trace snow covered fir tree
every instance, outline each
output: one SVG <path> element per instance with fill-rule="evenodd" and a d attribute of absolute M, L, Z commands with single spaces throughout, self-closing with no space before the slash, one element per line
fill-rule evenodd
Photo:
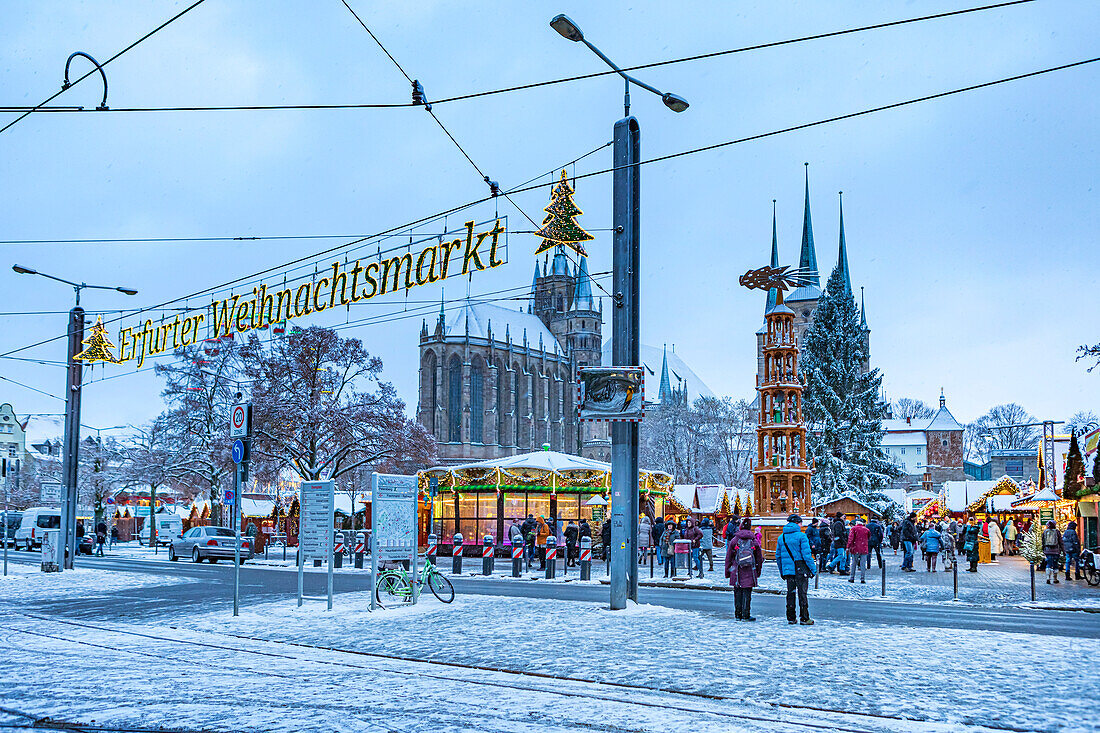
<path fill-rule="evenodd" d="M 812 325 L 804 332 L 801 348 L 801 369 L 805 386 L 802 410 L 810 429 L 807 443 L 815 468 L 811 482 L 816 504 L 847 494 L 865 503 L 882 506 L 887 500 L 882 491 L 900 471 L 881 448 L 881 422 L 886 413 L 886 404 L 881 398 L 881 375 L 878 369 L 870 369 L 866 327 L 861 310 L 857 309 L 850 280 L 844 231 L 843 212 L 841 207 L 838 261 L 813 312 Z"/>

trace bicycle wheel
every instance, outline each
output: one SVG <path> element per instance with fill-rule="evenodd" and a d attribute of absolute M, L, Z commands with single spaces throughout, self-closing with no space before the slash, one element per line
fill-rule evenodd
<path fill-rule="evenodd" d="M 407 602 L 411 595 L 411 588 L 407 579 L 395 573 L 382 573 L 377 580 L 375 593 L 377 602 L 384 607 L 398 603 Z"/>
<path fill-rule="evenodd" d="M 1100 585 L 1100 570 L 1092 569 L 1086 572 L 1086 580 L 1089 586 L 1093 586 Z"/>
<path fill-rule="evenodd" d="M 432 572 L 428 578 L 428 585 L 433 594 L 443 603 L 449 603 L 453 601 L 455 595 L 453 586 L 449 580 L 441 574 L 437 572 Z"/>

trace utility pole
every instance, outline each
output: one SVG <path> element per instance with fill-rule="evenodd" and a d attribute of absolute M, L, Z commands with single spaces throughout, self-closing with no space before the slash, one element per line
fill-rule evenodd
<path fill-rule="evenodd" d="M 63 465 L 62 474 L 63 484 L 61 537 L 64 549 L 63 569 L 72 569 L 77 550 L 76 539 L 77 491 L 79 452 L 82 375 L 83 362 L 75 358 L 83 349 L 84 327 L 84 311 L 79 305 L 79 290 L 77 290 L 77 304 L 70 312 L 68 327 L 67 377 Z"/>

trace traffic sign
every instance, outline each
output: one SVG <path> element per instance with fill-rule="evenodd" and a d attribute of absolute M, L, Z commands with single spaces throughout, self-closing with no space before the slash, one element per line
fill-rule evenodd
<path fill-rule="evenodd" d="M 226 489 L 224 493 L 224 500 L 223 504 L 227 506 L 234 505 L 235 503 L 235 494 L 234 490 L 230 489 Z"/>
<path fill-rule="evenodd" d="M 238 438 L 250 435 L 251 421 L 251 403 L 238 403 L 232 406 L 230 416 L 230 437 Z"/>
<path fill-rule="evenodd" d="M 429 494 L 430 498 L 434 499 L 438 492 L 438 477 L 434 476 L 429 476 Z"/>
<path fill-rule="evenodd" d="M 235 464 L 239 464 L 247 460 L 248 456 L 246 447 L 244 441 L 238 438 L 233 444 L 232 449 L 232 459 Z"/>

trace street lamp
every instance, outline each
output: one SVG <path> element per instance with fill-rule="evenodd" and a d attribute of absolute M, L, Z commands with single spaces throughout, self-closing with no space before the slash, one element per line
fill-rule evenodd
<path fill-rule="evenodd" d="M 67 334 L 68 343 L 65 427 L 64 436 L 65 450 L 63 458 L 63 482 L 65 491 L 62 509 L 61 537 L 66 550 L 61 566 L 65 569 L 72 569 L 77 549 L 75 520 L 77 508 L 77 479 L 79 448 L 81 391 L 82 385 L 82 362 L 75 358 L 83 349 L 84 311 L 80 306 L 80 291 L 86 288 L 112 290 L 128 295 L 136 295 L 138 291 L 131 288 L 87 284 L 83 282 L 77 283 L 16 264 L 12 268 L 16 273 L 40 276 L 72 286 L 75 292 L 75 306 L 70 310 Z"/>
<path fill-rule="evenodd" d="M 630 82 L 659 96 L 667 107 L 677 113 L 685 111 L 689 106 L 688 101 L 681 96 L 671 93 L 663 93 L 654 87 L 643 82 L 627 74 L 596 47 L 585 38 L 582 32 L 574 22 L 564 14 L 559 14 L 550 21 L 551 27 L 566 39 L 575 42 L 582 42 L 626 81 L 626 89 L 624 101 L 624 116 L 629 116 L 630 103 L 629 98 L 629 87 Z"/>
<path fill-rule="evenodd" d="M 629 87 L 632 83 L 659 96 L 667 107 L 675 112 L 682 112 L 690 106 L 683 97 L 661 91 L 628 75 L 587 39 L 576 24 L 562 13 L 550 20 L 550 26 L 567 40 L 583 43 L 625 80 L 624 118 L 614 124 L 613 161 L 613 263 L 612 366 L 640 366 L 639 324 L 640 244 L 640 128 L 637 120 L 630 115 Z M 638 481 L 639 471 L 639 432 L 637 422 L 611 422 L 612 452 L 612 540 L 610 606 L 612 610 L 624 610 L 628 599 L 638 602 L 637 538 L 639 507 Z"/>

